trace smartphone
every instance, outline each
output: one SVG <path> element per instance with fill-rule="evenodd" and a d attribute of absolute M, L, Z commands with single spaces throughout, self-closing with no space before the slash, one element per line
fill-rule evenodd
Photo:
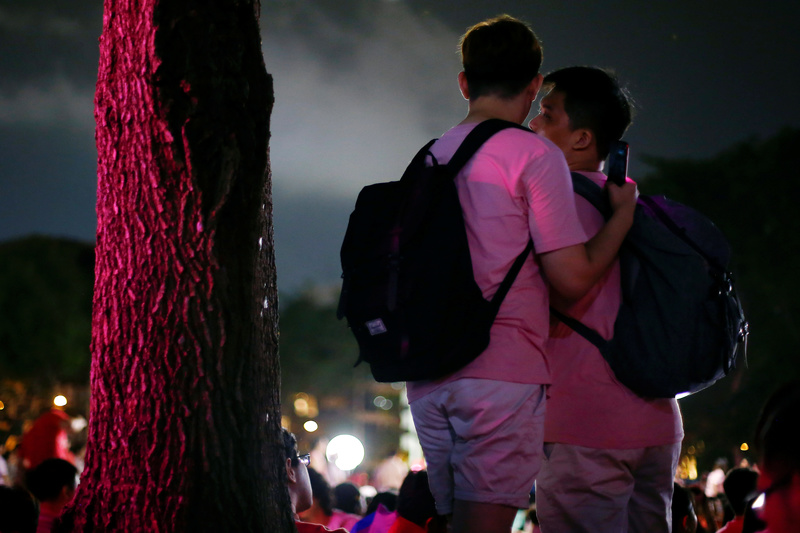
<path fill-rule="evenodd" d="M 608 178 L 611 182 L 620 186 L 626 182 L 629 154 L 629 144 L 620 140 L 611 143 L 608 159 Z"/>

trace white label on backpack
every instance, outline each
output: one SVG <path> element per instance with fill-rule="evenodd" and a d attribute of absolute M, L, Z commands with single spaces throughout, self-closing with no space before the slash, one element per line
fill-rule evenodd
<path fill-rule="evenodd" d="M 382 320 L 379 318 L 366 322 L 365 324 L 371 336 L 373 336 L 388 332 Z"/>

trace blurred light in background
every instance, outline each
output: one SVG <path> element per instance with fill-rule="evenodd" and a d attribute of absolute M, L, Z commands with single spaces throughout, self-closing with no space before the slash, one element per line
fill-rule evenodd
<path fill-rule="evenodd" d="M 390 410 L 393 406 L 393 402 L 390 400 L 382 396 L 378 396 L 374 398 L 373 403 L 375 406 L 384 410 Z"/>
<path fill-rule="evenodd" d="M 85 428 L 88 424 L 87 420 L 82 416 L 78 416 L 73 418 L 70 423 L 73 431 L 79 432 Z"/>
<path fill-rule="evenodd" d="M 303 427 L 307 432 L 311 433 L 315 432 L 318 428 L 319 427 L 317 423 L 313 420 L 309 420 L 304 423 Z"/>
<path fill-rule="evenodd" d="M 57 395 L 53 400 L 53 404 L 57 406 L 58 407 L 63 407 L 67 405 L 67 400 L 65 396 L 61 395 Z"/>
<path fill-rule="evenodd" d="M 740 449 L 742 451 L 747 451 L 749 450 L 749 446 L 747 442 L 741 444 Z"/>
<path fill-rule="evenodd" d="M 296 416 L 312 418 L 318 415 L 317 399 L 312 395 L 307 394 L 301 391 L 294 396 L 293 406 Z"/>
<path fill-rule="evenodd" d="M 326 456 L 329 461 L 334 463 L 338 468 L 344 471 L 350 471 L 356 468 L 363 461 L 365 453 L 363 445 L 358 438 L 351 435 L 339 435 L 330 440 L 326 450 Z"/>

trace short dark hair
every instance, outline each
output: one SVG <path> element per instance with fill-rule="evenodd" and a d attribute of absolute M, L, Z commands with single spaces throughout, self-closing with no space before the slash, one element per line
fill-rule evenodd
<path fill-rule="evenodd" d="M 71 463 L 63 459 L 57 458 L 51 458 L 42 462 L 27 474 L 26 482 L 29 489 L 38 500 L 42 502 L 47 502 L 56 500 L 64 487 L 74 490 L 76 486 L 76 477 L 78 472 L 75 466 Z"/>
<path fill-rule="evenodd" d="M 309 479 L 311 485 L 313 498 L 317 499 L 319 505 L 326 516 L 331 516 L 333 513 L 333 493 L 329 484 L 321 474 L 314 469 L 309 467 L 308 469 Z"/>
<path fill-rule="evenodd" d="M 427 471 L 423 470 L 418 472 L 410 471 L 405 478 L 399 490 L 397 506 L 397 513 L 404 518 L 422 527 L 424 527 L 429 518 L 437 515 L 434 498 L 429 488 Z"/>
<path fill-rule="evenodd" d="M 363 510 L 361 504 L 361 493 L 357 486 L 351 482 L 346 481 L 339 484 L 334 488 L 335 504 L 336 508 L 348 513 L 358 515 L 362 514 Z"/>
<path fill-rule="evenodd" d="M 285 458 L 292 460 L 292 465 L 295 466 L 299 463 L 299 458 L 297 446 L 297 441 L 295 436 L 285 428 L 282 428 L 283 445 L 285 454 Z"/>
<path fill-rule="evenodd" d="M 39 515 L 39 506 L 33 495 L 28 491 L 21 487 L 9 487 L 4 485 L 0 485 L 0 531 L 6 532 L 29 533 L 36 533 Z"/>
<path fill-rule="evenodd" d="M 491 93 L 507 99 L 517 95 L 538 75 L 542 60 L 542 51 L 541 44 L 532 30 L 527 24 L 508 15 L 503 15 L 480 22 L 468 29 L 459 42 L 462 64 L 467 81 L 471 100 Z"/>
<path fill-rule="evenodd" d="M 615 75 L 607 70 L 594 67 L 576 66 L 553 71 L 544 77 L 544 88 L 562 93 L 564 97 L 564 107 L 570 121 L 570 129 L 586 128 L 593 132 L 597 146 L 598 156 L 605 159 L 609 152 L 611 142 L 621 138 L 631 123 L 633 115 L 633 102 L 627 90 L 621 87 Z"/>
<path fill-rule="evenodd" d="M 723 483 L 724 493 L 733 510 L 735 515 L 740 516 L 744 514 L 748 497 L 755 491 L 758 478 L 758 473 L 751 469 L 741 467 L 730 470 L 727 474 Z"/>
<path fill-rule="evenodd" d="M 377 511 L 379 505 L 383 505 L 387 510 L 392 511 L 396 510 L 398 496 L 396 493 L 389 491 L 384 491 L 376 494 L 369 502 L 365 515 L 369 515 Z"/>
<path fill-rule="evenodd" d="M 696 525 L 696 514 L 693 499 L 691 492 L 675 482 L 673 484 L 673 492 L 671 508 L 672 516 L 672 532 L 695 531 Z M 689 528 L 684 528 L 684 518 Z"/>
<path fill-rule="evenodd" d="M 800 381 L 793 381 L 782 386 L 768 399 L 761 412 L 756 425 L 755 446 L 764 468 L 772 475 L 785 475 L 791 473 L 800 473 L 800 413 Z"/>

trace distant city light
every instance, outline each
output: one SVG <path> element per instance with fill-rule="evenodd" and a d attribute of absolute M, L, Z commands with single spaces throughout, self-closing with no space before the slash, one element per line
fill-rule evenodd
<path fill-rule="evenodd" d="M 755 510 L 760 510 L 763 506 L 765 502 L 765 494 L 761 493 L 752 504 L 751 508 Z"/>
<path fill-rule="evenodd" d="M 741 444 L 740 449 L 742 451 L 747 451 L 749 450 L 749 446 L 747 442 Z"/>
<path fill-rule="evenodd" d="M 78 432 L 82 430 L 88 425 L 88 421 L 81 416 L 79 416 L 71 420 L 71 426 L 73 431 Z"/>
<path fill-rule="evenodd" d="M 330 440 L 326 450 L 326 455 L 327 459 L 335 464 L 340 469 L 344 471 L 350 471 L 356 468 L 363 461 L 365 454 L 363 445 L 358 438 L 351 435 L 339 435 Z"/>
<path fill-rule="evenodd" d="M 318 415 L 317 401 L 315 397 L 303 392 L 301 392 L 294 395 L 293 405 L 296 416 L 312 418 Z"/>
<path fill-rule="evenodd" d="M 306 431 L 310 433 L 314 432 L 318 429 L 318 425 L 315 421 L 311 420 L 305 422 L 303 427 Z"/>
<path fill-rule="evenodd" d="M 392 408 L 394 402 L 382 396 L 378 396 L 374 398 L 373 403 L 375 406 L 384 410 L 388 410 Z"/>
<path fill-rule="evenodd" d="M 303 398 L 297 398 L 294 402 L 294 407 L 295 411 L 298 415 L 305 416 L 308 412 L 308 403 L 307 399 Z"/>
<path fill-rule="evenodd" d="M 58 407 L 63 407 L 67 404 L 67 400 L 65 396 L 61 395 L 57 395 L 53 400 L 54 405 Z"/>

